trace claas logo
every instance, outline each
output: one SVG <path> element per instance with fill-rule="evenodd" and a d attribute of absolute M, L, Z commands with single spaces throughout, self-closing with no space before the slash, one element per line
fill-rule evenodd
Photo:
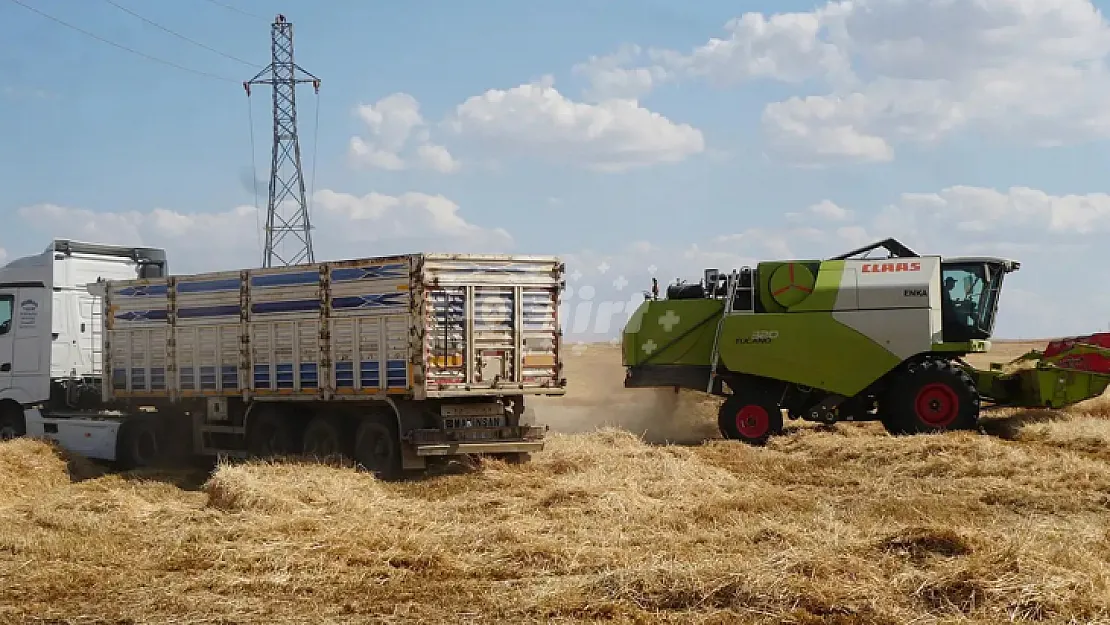
<path fill-rule="evenodd" d="M 921 262 L 887 262 L 885 263 L 872 263 L 864 264 L 862 270 L 865 273 L 909 272 L 916 272 L 921 270 Z"/>

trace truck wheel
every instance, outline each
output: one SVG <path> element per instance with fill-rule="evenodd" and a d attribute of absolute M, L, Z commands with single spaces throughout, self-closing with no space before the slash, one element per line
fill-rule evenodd
<path fill-rule="evenodd" d="M 980 407 L 979 397 L 973 381 L 965 372 L 952 362 L 931 360 L 908 367 L 898 378 L 887 393 L 881 410 L 884 427 L 894 435 L 974 429 L 978 422 Z"/>
<path fill-rule="evenodd" d="M 765 399 L 746 398 L 742 395 L 732 394 L 721 406 L 718 419 L 719 429 L 727 439 L 738 440 L 757 446 L 765 444 L 769 437 L 781 433 L 783 426 L 782 414 L 778 405 Z"/>
<path fill-rule="evenodd" d="M 379 420 L 367 418 L 359 426 L 355 437 L 354 460 L 381 480 L 394 480 L 403 476 L 402 460 L 399 436 L 394 428 Z"/>
<path fill-rule="evenodd" d="M 116 462 L 125 470 L 130 470 L 152 466 L 158 460 L 160 453 L 159 438 L 156 425 L 153 420 L 145 418 L 134 418 L 126 420 L 120 427 L 117 436 L 117 445 Z"/>
<path fill-rule="evenodd" d="M 323 459 L 331 457 L 350 457 L 352 453 L 349 436 L 345 425 L 341 419 L 328 416 L 317 416 L 310 421 L 304 432 L 302 450 L 305 455 Z"/>
<path fill-rule="evenodd" d="M 13 403 L 11 404 L 0 404 L 0 441 L 6 441 L 26 435 L 26 422 L 22 408 Z"/>
<path fill-rule="evenodd" d="M 256 458 L 288 456 L 295 451 L 295 440 L 291 420 L 280 412 L 269 410 L 263 410 L 252 416 L 248 423 L 248 431 L 247 450 L 249 455 Z"/>

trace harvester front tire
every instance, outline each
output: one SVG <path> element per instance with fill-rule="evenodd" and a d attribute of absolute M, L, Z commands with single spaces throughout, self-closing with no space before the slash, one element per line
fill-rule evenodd
<path fill-rule="evenodd" d="M 953 362 L 934 360 L 928 360 L 911 366 L 901 373 L 888 392 L 881 408 L 882 423 L 889 433 L 896 435 L 940 432 L 956 430 L 970 430 L 977 427 L 980 409 L 979 396 L 973 380 Z"/>
<path fill-rule="evenodd" d="M 763 446 L 770 437 L 781 433 L 783 428 L 782 413 L 778 405 L 765 399 L 746 397 L 737 393 L 729 396 L 721 406 L 718 418 L 719 429 L 726 439 L 739 440 L 753 446 Z"/>

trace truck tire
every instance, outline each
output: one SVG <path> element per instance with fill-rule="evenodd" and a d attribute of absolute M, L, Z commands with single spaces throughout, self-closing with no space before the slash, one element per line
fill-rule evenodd
<path fill-rule="evenodd" d="M 132 417 L 123 422 L 118 430 L 116 446 L 116 463 L 124 470 L 131 470 L 153 466 L 158 460 L 160 456 L 160 438 L 157 426 L 153 419 Z"/>
<path fill-rule="evenodd" d="M 278 457 L 292 455 L 299 446 L 293 428 L 292 419 L 280 411 L 265 407 L 260 407 L 256 414 L 252 414 L 247 424 L 247 450 L 249 455 L 256 458 Z"/>
<path fill-rule="evenodd" d="M 914 363 L 901 372 L 886 394 L 880 410 L 882 423 L 889 433 L 897 435 L 974 429 L 978 423 L 980 408 L 980 399 L 973 380 L 952 361 L 927 360 L 920 363 Z"/>
<path fill-rule="evenodd" d="M 783 428 L 783 420 L 780 408 L 777 404 L 770 400 L 743 394 L 731 394 L 720 407 L 718 419 L 719 429 L 726 439 L 739 440 L 754 446 L 764 445 L 770 437 L 781 433 Z"/>
<path fill-rule="evenodd" d="M 21 437 L 26 435 L 26 421 L 22 407 L 15 403 L 6 401 L 0 404 L 0 441 L 9 440 Z"/>
<path fill-rule="evenodd" d="M 402 457 L 399 436 L 395 427 L 383 419 L 366 418 L 359 425 L 356 433 L 353 456 L 356 462 L 381 480 L 396 480 L 403 476 Z"/>
<path fill-rule="evenodd" d="M 302 450 L 305 455 L 322 459 L 329 458 L 350 458 L 353 454 L 351 439 L 345 423 L 339 418 L 332 416 L 316 416 L 307 424 L 302 437 Z"/>

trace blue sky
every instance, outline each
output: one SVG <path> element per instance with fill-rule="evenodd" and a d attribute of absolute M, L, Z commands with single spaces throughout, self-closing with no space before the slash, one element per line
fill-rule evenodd
<path fill-rule="evenodd" d="M 262 66 L 269 61 L 269 23 L 279 10 L 295 24 L 297 62 L 324 80 L 318 100 L 308 86 L 298 90 L 302 150 L 315 192 L 312 202 L 317 258 L 333 258 L 415 251 L 501 251 L 563 254 L 574 273 L 567 301 L 624 302 L 648 284 L 651 267 L 662 282 L 766 258 L 824 256 L 893 234 L 923 253 L 1002 254 L 1025 262 L 1003 296 L 998 331 L 1006 336 L 1041 336 L 1105 329 L 1110 322 L 1110 297 L 1087 285 L 1101 282 L 1102 240 L 1110 229 L 1110 198 L 1104 196 L 1110 97 L 1110 24 L 1088 0 L 868 0 L 845 5 L 805 2 L 571 1 L 545 5 L 503 1 L 398 3 L 225 0 L 245 15 L 207 0 L 111 1 L 218 51 Z M 181 40 L 102 0 L 24 0 L 43 12 L 135 50 L 222 78 L 202 77 L 131 54 L 64 27 L 8 0 L 0 0 L 0 124 L 6 222 L 0 240 L 6 259 L 40 250 L 52 236 L 166 246 L 175 271 L 226 269 L 259 262 L 247 107 L 252 105 L 258 178 L 269 175 L 269 90 L 257 88 L 249 103 L 240 84 L 258 70 Z M 582 334 L 614 334 L 624 318 L 618 313 L 609 326 L 591 316 Z"/>

